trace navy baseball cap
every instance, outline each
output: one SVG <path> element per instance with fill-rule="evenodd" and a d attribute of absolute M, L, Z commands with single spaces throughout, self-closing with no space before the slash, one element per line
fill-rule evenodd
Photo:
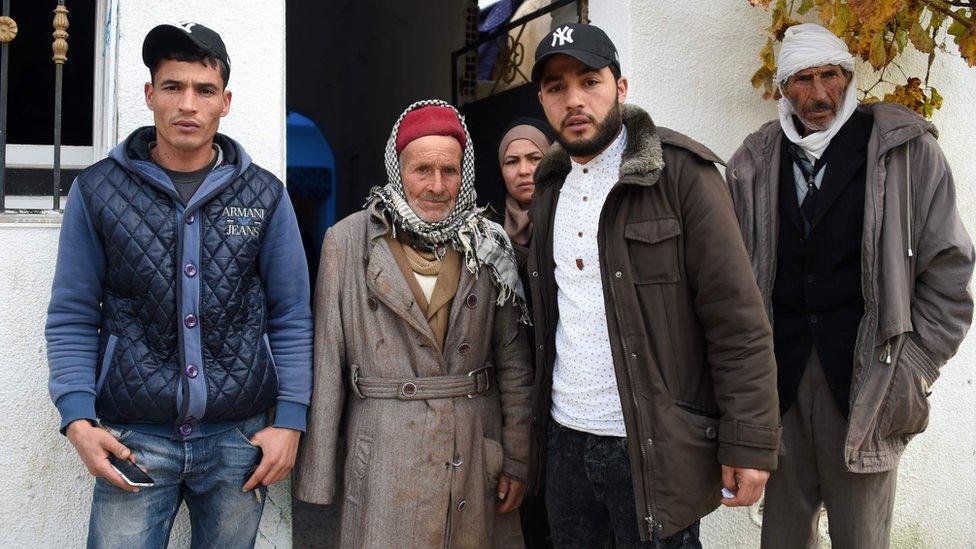
<path fill-rule="evenodd" d="M 578 60 L 588 67 L 598 70 L 610 66 L 615 77 L 620 78 L 620 67 L 618 54 L 614 44 L 601 28 L 587 24 L 567 24 L 559 26 L 541 40 L 537 47 L 535 55 L 535 63 L 532 70 L 532 82 L 539 86 L 543 68 L 550 57 L 560 54 L 568 55 Z"/>
<path fill-rule="evenodd" d="M 154 62 L 175 51 L 188 49 L 201 51 L 220 60 L 227 66 L 228 79 L 230 71 L 230 60 L 225 46 L 219 34 L 205 26 L 194 22 L 182 22 L 177 25 L 167 24 L 158 25 L 148 33 L 143 44 L 142 55 L 145 66 L 152 68 Z"/>

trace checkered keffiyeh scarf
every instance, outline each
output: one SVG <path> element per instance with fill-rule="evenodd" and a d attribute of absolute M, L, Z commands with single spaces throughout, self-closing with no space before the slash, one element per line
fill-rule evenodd
<path fill-rule="evenodd" d="M 472 141 L 463 117 L 449 103 L 439 100 L 422 100 L 412 104 L 402 113 L 395 123 L 385 149 L 385 163 L 389 182 L 383 187 L 373 187 L 368 195 L 367 207 L 375 207 L 391 220 L 394 233 L 398 230 L 406 232 L 414 242 L 442 257 L 444 245 L 450 245 L 463 255 L 468 271 L 477 278 L 482 267 L 486 268 L 494 284 L 499 290 L 497 304 L 502 305 L 511 298 L 520 308 L 520 323 L 530 324 L 524 291 L 519 277 L 513 248 L 502 226 L 483 217 L 484 208 L 476 206 L 475 173 L 475 159 Z M 402 120 L 410 111 L 432 105 L 445 106 L 454 110 L 464 130 L 466 143 L 462 156 L 462 180 L 454 209 L 449 216 L 438 222 L 428 223 L 419 218 L 409 206 L 403 186 L 396 148 L 396 139 Z"/>

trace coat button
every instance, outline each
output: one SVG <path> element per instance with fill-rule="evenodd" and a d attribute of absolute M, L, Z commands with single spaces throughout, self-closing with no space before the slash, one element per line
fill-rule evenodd
<path fill-rule="evenodd" d="M 463 461 L 460 455 L 456 454 L 453 459 L 451 463 L 453 467 L 458 467 L 462 465 Z"/>
<path fill-rule="evenodd" d="M 471 294 L 466 298 L 466 303 L 469 308 L 474 308 L 477 306 L 478 298 L 475 294 Z"/>
<path fill-rule="evenodd" d="M 817 315 L 811 315 L 809 318 L 809 322 L 812 324 L 816 324 L 818 323 L 818 319 Z"/>
<path fill-rule="evenodd" d="M 193 328 L 197 325 L 198 321 L 197 317 L 192 313 L 185 316 L 184 321 L 184 325 L 188 328 Z"/>
<path fill-rule="evenodd" d="M 815 275 L 811 274 L 808 274 L 806 277 L 806 282 L 811 284 L 814 283 L 815 279 Z"/>
<path fill-rule="evenodd" d="M 375 311 L 376 311 L 378 307 L 378 303 L 376 299 L 374 297 L 370 296 L 367 301 L 367 304 L 370 310 Z"/>
<path fill-rule="evenodd" d="M 458 346 L 457 351 L 458 353 L 463 355 L 469 353 L 471 349 L 471 345 L 467 343 L 463 343 Z"/>
<path fill-rule="evenodd" d="M 533 271 L 532 273 L 532 277 L 537 278 L 538 276 L 538 271 Z"/>
<path fill-rule="evenodd" d="M 186 366 L 185 372 L 188 378 L 193 379 L 197 377 L 199 370 L 197 366 L 193 364 L 190 364 Z"/>
<path fill-rule="evenodd" d="M 198 272 L 197 268 L 194 264 L 190 263 L 184 267 L 184 272 L 186 276 L 191 278 L 195 276 Z"/>
<path fill-rule="evenodd" d="M 647 438 L 646 441 L 647 445 L 649 446 L 653 445 L 653 439 L 651 438 Z"/>
<path fill-rule="evenodd" d="M 622 272 L 620 271 L 616 271 L 614 274 L 615 277 L 619 279 L 620 278 L 622 277 Z"/>
<path fill-rule="evenodd" d="M 457 506 L 457 510 L 460 511 L 461 511 L 465 508 L 466 504 L 466 500 L 462 499 L 458 504 Z"/>
<path fill-rule="evenodd" d="M 407 398 L 411 398 L 416 395 L 418 390 L 416 385 L 411 382 L 405 382 L 401 387 L 400 391 L 403 396 Z"/>
<path fill-rule="evenodd" d="M 705 429 L 705 434 L 708 439 L 713 439 L 715 438 L 717 433 L 715 428 L 711 426 L 710 426 Z"/>
<path fill-rule="evenodd" d="M 189 225 L 194 223 L 195 219 L 195 216 L 191 214 L 185 218 L 185 223 Z"/>
<path fill-rule="evenodd" d="M 540 344 L 538 347 L 540 351 L 544 350 L 544 344 Z"/>

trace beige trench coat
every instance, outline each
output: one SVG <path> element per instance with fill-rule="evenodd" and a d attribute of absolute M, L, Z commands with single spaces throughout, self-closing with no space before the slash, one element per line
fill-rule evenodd
<path fill-rule="evenodd" d="M 496 306 L 497 292 L 487 272 L 476 278 L 463 268 L 450 314 L 450 326 L 442 353 L 437 350 L 432 333 L 383 237 L 388 223 L 374 211 L 361 211 L 336 224 L 325 236 L 316 290 L 314 382 L 308 429 L 299 452 L 295 493 L 299 500 L 321 504 L 333 503 L 337 483 L 341 482 L 340 545 L 344 547 L 483 547 L 489 545 L 521 546 L 517 512 L 495 515 L 497 483 L 500 472 L 522 480 L 527 474 L 530 396 L 532 373 L 524 329 L 517 324 L 518 310 L 512 302 Z M 351 373 L 357 369 L 360 379 L 377 376 L 402 379 L 449 374 L 467 374 L 488 364 L 495 366 L 492 390 L 475 398 L 459 397 L 424 400 L 362 398 L 351 388 Z M 337 476 L 337 459 L 344 459 L 342 478 Z"/>

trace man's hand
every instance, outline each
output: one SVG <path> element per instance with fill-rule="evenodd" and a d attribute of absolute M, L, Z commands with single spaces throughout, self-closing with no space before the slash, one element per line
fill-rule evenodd
<path fill-rule="evenodd" d="M 770 475 L 769 471 L 745 468 L 738 468 L 721 464 L 723 486 L 736 494 L 734 498 L 722 498 L 722 504 L 729 507 L 749 506 L 757 502 L 762 495 L 767 481 Z"/>
<path fill-rule="evenodd" d="M 499 477 L 498 486 L 498 497 L 499 503 L 497 509 L 497 513 L 504 514 L 512 511 L 518 508 L 522 502 L 526 485 L 522 482 L 513 479 L 503 472 Z"/>
<path fill-rule="evenodd" d="M 288 476 L 294 466 L 301 432 L 285 428 L 267 427 L 255 433 L 249 442 L 262 450 L 262 459 L 255 471 L 242 488 L 245 492 L 253 489 L 259 485 L 269 486 L 282 480 Z"/>
<path fill-rule="evenodd" d="M 109 452 L 121 459 L 128 459 L 135 465 L 135 457 L 130 450 L 115 438 L 108 430 L 93 426 L 87 419 L 75 420 L 67 426 L 66 433 L 67 437 L 74 447 L 91 474 L 96 477 L 101 477 L 123 490 L 130 492 L 139 492 L 138 487 L 132 486 L 125 482 L 108 461 Z"/>

